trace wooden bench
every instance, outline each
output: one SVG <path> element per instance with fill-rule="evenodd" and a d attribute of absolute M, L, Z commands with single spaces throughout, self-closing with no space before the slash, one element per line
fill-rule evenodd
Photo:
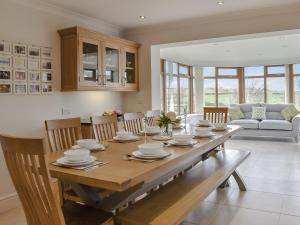
<path fill-rule="evenodd" d="M 250 152 L 235 150 L 225 150 L 219 152 L 215 155 L 200 163 L 182 176 L 169 183 L 123 211 L 116 214 L 116 221 L 124 225 L 179 225 L 193 209 L 213 191 L 219 187 L 222 183 L 226 182 L 231 175 L 234 175 L 234 177 L 237 181 L 241 190 L 246 190 L 243 182 L 235 170 L 250 154 Z"/>

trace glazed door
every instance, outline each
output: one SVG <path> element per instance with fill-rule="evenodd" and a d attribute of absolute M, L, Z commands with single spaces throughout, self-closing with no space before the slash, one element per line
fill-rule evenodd
<path fill-rule="evenodd" d="M 82 38 L 81 40 L 80 38 L 80 85 L 83 86 L 98 86 L 99 84 L 99 77 L 100 79 L 99 73 L 101 66 L 101 54 L 100 41 L 91 39 Z"/>
<path fill-rule="evenodd" d="M 120 49 L 118 45 L 115 45 L 106 43 L 104 49 L 104 65 L 103 80 L 103 85 L 109 87 L 119 87 L 120 85 L 120 64 L 121 66 L 120 59 Z"/>
<path fill-rule="evenodd" d="M 137 49 L 133 48 L 123 48 L 123 52 L 122 50 L 123 55 L 122 59 L 123 59 L 122 75 L 121 82 L 122 86 L 127 87 L 125 88 L 130 89 L 134 90 L 137 89 L 137 81 L 138 83 L 137 75 L 138 71 L 137 64 Z"/>

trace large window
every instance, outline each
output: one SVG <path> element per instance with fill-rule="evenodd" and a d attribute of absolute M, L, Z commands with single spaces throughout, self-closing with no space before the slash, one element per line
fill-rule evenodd
<path fill-rule="evenodd" d="M 173 111 L 179 114 L 183 114 L 185 108 L 188 113 L 192 112 L 194 107 L 193 106 L 193 98 L 190 96 L 193 96 L 193 88 L 194 78 L 191 73 L 192 71 L 190 66 L 185 65 L 173 62 L 163 60 L 163 64 L 162 79 L 161 83 L 164 84 L 165 82 L 165 90 L 162 91 L 165 99 L 163 102 L 165 102 L 165 106 L 162 108 L 166 111 Z"/>
<path fill-rule="evenodd" d="M 234 104 L 239 102 L 239 72 L 238 68 L 225 68 L 203 67 L 204 87 L 204 100 L 205 106 L 229 106 L 230 104 Z"/>
<path fill-rule="evenodd" d="M 245 102 L 250 103 L 260 103 L 265 101 L 264 86 L 264 69 L 263 65 L 258 67 L 246 67 L 244 68 L 245 86 Z"/>
<path fill-rule="evenodd" d="M 293 90 L 294 97 L 294 101 L 297 106 L 300 107 L 300 64 L 294 64 L 291 69 L 292 71 L 292 73 L 291 73 L 294 78 L 294 88 L 293 86 L 294 92 Z"/>

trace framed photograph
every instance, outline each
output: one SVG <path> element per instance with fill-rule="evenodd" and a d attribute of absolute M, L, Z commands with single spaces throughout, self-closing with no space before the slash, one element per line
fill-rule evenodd
<path fill-rule="evenodd" d="M 51 48 L 43 47 L 41 49 L 41 58 L 46 59 L 51 59 L 52 57 L 52 49 Z"/>
<path fill-rule="evenodd" d="M 0 54 L 11 54 L 12 52 L 12 48 L 11 50 L 12 44 L 10 42 L 2 41 L 0 41 Z"/>
<path fill-rule="evenodd" d="M 41 94 L 41 87 L 40 83 L 29 83 L 29 87 L 28 88 L 29 94 L 35 94 L 35 95 L 37 94 Z"/>
<path fill-rule="evenodd" d="M 27 94 L 27 83 L 14 83 L 14 94 L 18 95 L 22 95 Z"/>
<path fill-rule="evenodd" d="M 11 56 L 4 55 L 0 55 L 0 67 L 11 67 L 12 65 Z"/>
<path fill-rule="evenodd" d="M 19 56 L 27 56 L 27 45 L 23 44 L 15 44 L 17 43 L 13 44 L 13 54 Z"/>
<path fill-rule="evenodd" d="M 12 79 L 12 71 L 10 69 L 0 68 L 0 81 L 11 81 Z"/>
<path fill-rule="evenodd" d="M 46 83 L 42 83 L 42 92 L 43 94 L 52 93 L 53 92 L 53 88 L 52 84 Z"/>
<path fill-rule="evenodd" d="M 12 94 L 12 84 L 10 83 L 0 83 L 0 95 L 5 94 Z"/>
<path fill-rule="evenodd" d="M 27 67 L 27 58 L 21 57 L 13 57 L 13 67 L 15 68 L 22 69 L 26 69 Z"/>
<path fill-rule="evenodd" d="M 41 52 L 40 47 L 36 46 L 28 46 L 28 57 L 39 58 L 40 58 Z"/>
<path fill-rule="evenodd" d="M 28 71 L 28 80 L 31 82 L 40 82 L 41 80 L 40 71 Z"/>
<path fill-rule="evenodd" d="M 40 68 L 40 61 L 36 59 L 33 59 L 29 58 L 28 61 L 28 69 L 31 70 L 39 70 Z"/>
<path fill-rule="evenodd" d="M 27 71 L 25 70 L 14 70 L 14 81 L 27 81 Z"/>
<path fill-rule="evenodd" d="M 42 71 L 41 74 L 42 74 L 41 77 L 42 82 L 52 82 L 52 72 L 48 71 Z"/>
<path fill-rule="evenodd" d="M 47 70 L 51 70 L 52 68 L 52 61 L 48 60 L 42 60 L 41 63 L 41 69 Z"/>

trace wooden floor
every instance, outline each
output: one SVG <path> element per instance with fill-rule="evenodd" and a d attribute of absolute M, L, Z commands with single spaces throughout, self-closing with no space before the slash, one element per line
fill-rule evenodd
<path fill-rule="evenodd" d="M 227 143 L 228 148 L 251 150 L 252 153 L 250 157 L 239 169 L 245 180 L 248 185 L 248 192 L 241 193 L 232 180 L 231 187 L 224 190 L 219 190 L 213 193 L 190 214 L 182 225 L 300 225 L 300 144 L 288 142 L 239 140 L 232 140 Z M 0 225 L 27 225 L 21 208 L 16 208 L 0 215 Z"/>

